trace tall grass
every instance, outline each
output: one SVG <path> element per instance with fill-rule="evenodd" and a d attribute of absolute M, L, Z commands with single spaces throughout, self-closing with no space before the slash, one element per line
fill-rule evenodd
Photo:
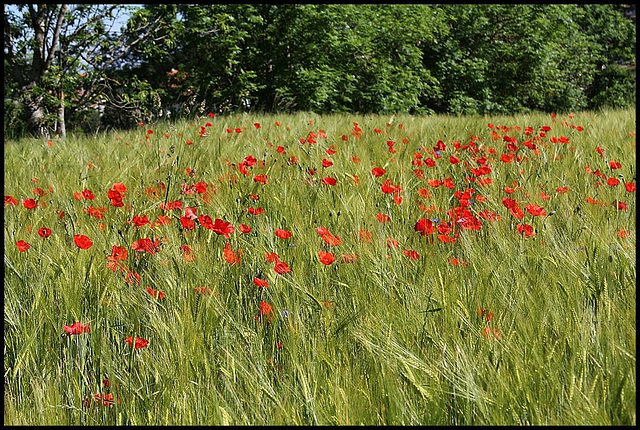
<path fill-rule="evenodd" d="M 4 142 L 5 195 L 17 198 L 18 206 L 5 205 L 4 300 L 5 425 L 249 425 L 254 424 L 349 425 L 636 425 L 635 192 L 626 192 L 624 183 L 635 182 L 635 110 L 581 113 L 554 118 L 543 114 L 491 117 L 313 115 L 239 115 L 148 125 L 137 130 L 55 141 L 26 140 Z M 454 192 L 473 188 L 472 213 L 488 209 L 501 219 L 483 222 L 480 230 L 461 230 L 455 244 L 421 236 L 413 227 L 420 218 L 449 219 L 447 211 L 459 204 Z M 231 223 L 236 229 L 227 239 L 199 225 L 188 231 L 179 222 L 186 206 Z M 140 275 L 140 284 L 126 282 L 124 272 L 110 270 L 106 264 L 114 244 L 129 249 L 125 267 Z M 543 207 L 548 215 L 515 219 L 501 202 L 504 196 Z M 482 185 L 467 180 L 481 155 L 487 157 L 492 183 Z M 413 164 L 416 151 L 430 158 L 438 140 L 447 145 L 433 168 Z M 506 135 L 517 139 L 521 162 L 501 163 Z M 142 237 L 162 240 L 159 253 L 134 252 L 131 245 Z M 135 215 L 170 216 L 170 224 L 138 227 L 131 221 Z M 123 207 L 113 207 L 106 195 L 115 182 L 127 185 Z M 293 269 L 278 275 L 264 255 L 273 251 Z M 547 125 L 552 128 L 538 142 L 538 155 L 521 145 Z M 90 325 L 91 333 L 67 336 L 62 327 L 77 322 Z M 402 203 L 380 190 L 385 178 L 401 188 Z M 325 226 L 343 242 L 329 247 L 315 229 Z M 242 250 L 239 264 L 226 263 L 223 250 L 227 241 L 232 251 Z M 76 233 L 90 236 L 94 246 L 84 251 L 73 244 Z M 611 187 L 584 167 L 621 179 L 621 185 Z M 129 336 L 149 339 L 147 348 L 133 349 L 124 340 Z M 451 178 L 456 188 L 430 187 L 426 180 Z M 183 189 L 202 180 L 210 193 L 185 193 Z M 318 251 L 332 251 L 337 260 L 329 266 L 319 262 Z M 245 176 L 238 167 L 249 154 L 258 160 Z M 114 404 L 104 405 L 93 398 L 95 394 L 114 393 Z M 533 225 L 535 238 L 517 233 L 518 223 Z M 163 202 L 183 201 L 182 211 L 164 211 Z M 107 208 L 102 220 L 87 213 L 89 206 Z M 36 197 L 41 206 L 26 210 L 20 200 Z M 73 198 L 86 188 L 95 193 L 95 200 Z M 190 245 L 196 260 L 186 260 L 179 247 Z M 294 234 L 286 241 L 274 235 L 278 227 Z M 260 315 L 260 301 L 273 306 L 271 315 Z M 454 148 L 475 141 L 479 153 Z M 43 226 L 52 229 L 51 237 L 41 238 L 36 231 Z M 149 286 L 166 294 L 162 300 L 144 290 Z M 18 239 L 32 244 L 25 253 L 16 248 Z M 257 288 L 252 278 L 267 280 L 269 288 Z M 248 207 L 264 207 L 262 215 L 249 215 Z M 257 174 L 267 174 L 268 185 L 253 181 Z M 387 171 L 378 179 L 371 174 L 373 166 Z M 614 199 L 627 203 L 627 210 L 615 210 Z M 358 254 L 355 262 L 341 262 L 342 255 Z M 338 181 L 333 187 L 320 180 L 329 175 Z M 397 239 L 399 248 L 387 247 L 387 238 Z M 402 251 L 416 251 L 419 259 L 409 259 Z M 378 222 L 378 213 L 389 215 L 390 222 Z M 239 230 L 240 223 L 253 228 L 247 235 Z M 610 160 L 620 161 L 622 168 L 611 170 Z M 368 230 L 372 241 L 363 240 L 359 231 Z M 210 289 L 210 294 L 196 294 L 198 286 Z M 450 164 L 449 155 L 458 156 L 460 164 Z M 551 142 L 564 135 L 570 143 Z M 47 192 L 38 198 L 33 188 Z M 306 141 L 311 131 L 316 143 Z M 334 164 L 323 168 L 323 158 Z"/>

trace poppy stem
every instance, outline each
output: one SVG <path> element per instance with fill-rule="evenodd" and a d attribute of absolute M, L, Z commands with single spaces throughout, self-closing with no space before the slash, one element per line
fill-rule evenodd
<path fill-rule="evenodd" d="M 133 340 L 130 347 L 130 354 L 128 366 L 128 387 L 127 391 L 129 398 L 129 406 L 131 405 L 133 397 L 131 393 L 132 367 L 134 351 L 135 351 L 135 340 L 137 337 L 137 333 L 133 336 Z"/>

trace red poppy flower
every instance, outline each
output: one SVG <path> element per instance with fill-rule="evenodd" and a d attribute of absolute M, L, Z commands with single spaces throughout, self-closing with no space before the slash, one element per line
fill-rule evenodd
<path fill-rule="evenodd" d="M 243 253 L 239 249 L 237 253 L 231 250 L 231 248 L 229 242 L 226 242 L 224 249 L 223 248 L 224 257 L 228 264 L 232 265 L 238 263 L 240 263 L 241 259 L 241 254 Z"/>
<path fill-rule="evenodd" d="M 636 189 L 636 184 L 633 182 L 629 182 L 625 183 L 625 189 L 629 192 L 634 192 Z"/>
<path fill-rule="evenodd" d="M 252 228 L 244 224 L 240 224 L 238 227 L 238 228 L 242 233 L 247 234 L 251 232 L 252 230 Z"/>
<path fill-rule="evenodd" d="M 259 304 L 259 315 L 254 318 L 257 320 L 262 320 L 263 317 L 268 317 L 270 322 L 273 318 L 273 308 L 269 303 L 262 301 Z"/>
<path fill-rule="evenodd" d="M 31 198 L 27 198 L 22 201 L 23 206 L 28 209 L 33 209 L 37 207 L 37 202 L 36 200 Z"/>
<path fill-rule="evenodd" d="M 156 226 L 165 225 L 169 225 L 171 224 L 171 220 L 168 216 L 164 215 L 159 215 L 155 223 L 152 223 L 150 224 L 152 228 L 155 228 Z"/>
<path fill-rule="evenodd" d="M 95 208 L 92 206 L 90 206 L 84 210 L 91 216 L 97 219 L 102 219 L 106 216 L 104 215 L 107 211 L 107 208 L 101 207 Z"/>
<path fill-rule="evenodd" d="M 109 198 L 112 205 L 112 206 L 116 207 L 120 207 L 124 206 L 122 194 L 116 190 L 112 189 L 108 189 L 108 198 Z"/>
<path fill-rule="evenodd" d="M 212 218 L 209 215 L 203 214 L 198 217 L 198 221 L 200 225 L 207 229 L 213 229 L 213 222 Z"/>
<path fill-rule="evenodd" d="M 518 219 L 522 219 L 524 217 L 524 213 L 520 207 L 516 205 L 513 207 L 509 208 L 511 215 Z"/>
<path fill-rule="evenodd" d="M 420 232 L 422 236 L 425 236 L 434 233 L 436 230 L 431 220 L 427 218 L 423 218 L 418 220 L 414 226 L 414 230 Z"/>
<path fill-rule="evenodd" d="M 226 222 L 221 219 L 216 219 L 214 222 L 212 229 L 215 232 L 220 235 L 222 235 L 226 238 L 230 238 L 228 236 L 234 232 L 234 227 L 228 222 Z"/>
<path fill-rule="evenodd" d="M 454 189 L 455 187 L 455 185 L 450 177 L 448 178 L 447 178 L 442 181 L 442 185 L 450 189 Z"/>
<path fill-rule="evenodd" d="M 266 175 L 264 174 L 261 174 L 254 176 L 253 180 L 255 181 L 253 182 L 264 184 L 268 184 L 268 180 Z"/>
<path fill-rule="evenodd" d="M 141 215 L 136 215 L 132 218 L 131 223 L 132 223 L 139 227 L 150 223 L 150 221 L 146 215 L 140 216 Z"/>
<path fill-rule="evenodd" d="M 449 236 L 442 234 L 438 234 L 438 238 L 441 242 L 446 243 L 455 243 L 456 241 L 456 237 L 458 236 Z"/>
<path fill-rule="evenodd" d="M 391 220 L 391 218 L 387 215 L 382 213 L 378 213 L 376 216 L 376 219 L 381 223 L 390 222 Z"/>
<path fill-rule="evenodd" d="M 15 198 L 9 195 L 5 195 L 4 200 L 4 207 L 8 206 L 9 205 L 17 206 L 18 204 L 18 200 Z"/>
<path fill-rule="evenodd" d="M 114 183 L 112 187 L 112 189 L 120 193 L 125 193 L 127 190 L 126 186 L 122 183 Z"/>
<path fill-rule="evenodd" d="M 517 228 L 518 233 L 523 234 L 523 232 L 526 237 L 535 237 L 535 232 L 532 226 L 528 224 L 519 224 L 518 223 Z"/>
<path fill-rule="evenodd" d="M 81 324 L 80 322 L 76 322 L 71 325 L 72 326 L 63 325 L 64 330 L 68 336 L 73 335 L 77 335 L 85 333 L 90 333 L 91 331 L 89 325 L 90 324 Z"/>
<path fill-rule="evenodd" d="M 427 182 L 428 185 L 434 188 L 436 188 L 442 185 L 442 181 L 437 179 L 429 179 Z"/>
<path fill-rule="evenodd" d="M 386 170 L 382 168 L 378 167 L 374 167 L 371 171 L 372 175 L 375 177 L 379 177 L 385 174 L 386 172 Z"/>
<path fill-rule="evenodd" d="M 621 163 L 612 160 L 612 161 L 609 162 L 609 165 L 611 169 L 618 169 L 622 167 Z"/>
<path fill-rule="evenodd" d="M 275 235 L 282 239 L 287 239 L 291 237 L 292 237 L 292 233 L 290 231 L 282 229 L 276 229 L 275 231 Z"/>
<path fill-rule="evenodd" d="M 331 246 L 337 246 L 341 244 L 342 242 L 341 238 L 330 233 L 328 233 L 321 236 L 321 237 L 325 242 L 326 243 Z"/>
<path fill-rule="evenodd" d="M 194 220 L 186 216 L 182 216 L 179 220 L 183 228 L 187 230 L 193 230 L 196 226 Z"/>
<path fill-rule="evenodd" d="M 128 252 L 126 248 L 115 245 L 112 248 L 111 254 L 107 257 L 108 260 L 115 261 L 119 261 L 117 260 L 123 261 L 127 259 L 128 257 Z"/>
<path fill-rule="evenodd" d="M 471 169 L 472 173 L 476 176 L 481 176 L 486 175 L 492 172 L 492 170 L 490 166 L 485 166 L 482 166 L 476 169 Z"/>
<path fill-rule="evenodd" d="M 79 235 L 74 235 L 74 242 L 76 246 L 84 250 L 86 250 L 90 248 L 93 244 L 90 238 L 85 235 L 77 234 Z"/>
<path fill-rule="evenodd" d="M 265 252 L 265 257 L 266 261 L 270 263 L 274 263 L 280 261 L 279 255 L 274 252 L 269 253 Z"/>
<path fill-rule="evenodd" d="M 133 344 L 135 349 L 139 349 L 147 347 L 149 343 L 150 342 L 146 339 L 138 337 L 135 338 L 135 344 L 133 339 L 131 336 L 127 338 L 126 337 L 125 341 L 131 348 Z"/>
<path fill-rule="evenodd" d="M 90 200 L 94 200 L 95 198 L 95 197 L 94 193 L 90 190 L 85 188 L 82 192 L 83 197 L 86 199 Z"/>
<path fill-rule="evenodd" d="M 27 242 L 23 240 L 18 240 L 16 243 L 17 249 L 21 252 L 25 252 L 30 248 L 30 244 Z"/>
<path fill-rule="evenodd" d="M 122 401 L 119 399 L 114 400 L 114 396 L 113 393 L 104 394 L 98 393 L 95 394 L 93 394 L 94 400 L 99 404 L 103 406 L 112 406 L 114 403 L 114 401 L 119 403 Z M 91 400 L 89 398 L 85 399 L 85 403 L 88 407 L 88 405 Z"/>
<path fill-rule="evenodd" d="M 538 206 L 533 204 L 529 204 L 529 205 L 525 207 L 525 210 L 534 216 L 545 216 L 547 215 L 543 207 Z"/>
<path fill-rule="evenodd" d="M 420 256 L 417 251 L 411 250 L 403 250 L 404 255 L 406 256 L 411 260 L 416 260 L 420 258 Z"/>
<path fill-rule="evenodd" d="M 320 262 L 326 265 L 328 265 L 332 264 L 335 260 L 335 258 L 333 254 L 329 252 L 319 251 L 318 256 L 320 260 Z"/>
<path fill-rule="evenodd" d="M 469 263 L 463 260 L 456 258 L 449 258 L 449 263 L 455 266 L 460 266 L 460 265 L 464 266 L 468 266 L 469 264 Z"/>
<path fill-rule="evenodd" d="M 402 191 L 401 187 L 398 186 L 392 183 L 391 180 L 388 179 L 384 181 L 384 182 L 381 186 L 381 191 L 386 194 L 390 194 L 395 193 Z"/>
<path fill-rule="evenodd" d="M 500 220 L 501 216 L 487 209 L 484 209 L 477 214 L 483 219 L 490 221 L 496 221 Z"/>
<path fill-rule="evenodd" d="M 615 199 L 612 203 L 613 206 L 618 210 L 627 210 L 628 208 L 627 204 L 624 202 L 616 200 Z"/>
<path fill-rule="evenodd" d="M 146 252 L 150 254 L 153 254 L 157 252 L 160 245 L 160 240 L 153 241 L 148 238 L 142 238 L 132 243 L 132 249 L 139 252 Z"/>
<path fill-rule="evenodd" d="M 427 199 L 431 198 L 432 194 L 430 190 L 427 188 L 423 187 L 418 189 L 418 195 L 423 198 L 426 199 Z"/>
<path fill-rule="evenodd" d="M 249 213 L 253 215 L 259 215 L 263 213 L 264 213 L 264 208 L 257 208 L 249 207 L 248 210 Z"/>
<path fill-rule="evenodd" d="M 146 292 L 152 296 L 153 297 L 159 299 L 164 299 L 165 295 L 166 294 L 162 291 L 159 291 L 149 286 L 146 288 Z"/>
<path fill-rule="evenodd" d="M 503 198 L 502 202 L 504 206 L 508 209 L 513 216 L 519 219 L 521 219 L 524 217 L 524 213 L 518 205 L 516 201 L 516 200 L 509 198 Z"/>
<path fill-rule="evenodd" d="M 322 166 L 325 168 L 331 167 L 333 164 L 333 162 L 327 159 L 323 159 L 322 162 Z"/>
<path fill-rule="evenodd" d="M 43 227 L 38 230 L 38 235 L 44 238 L 46 238 L 50 236 L 52 232 L 51 229 L 50 229 L 46 227 Z"/>
<path fill-rule="evenodd" d="M 259 311 L 260 315 L 268 315 L 272 312 L 273 308 L 269 303 L 262 301 L 261 301 L 259 305 Z"/>
<path fill-rule="evenodd" d="M 274 271 L 278 274 L 284 274 L 288 273 L 292 270 L 291 269 L 288 265 L 288 264 L 282 261 L 279 260 L 275 262 Z"/>
<path fill-rule="evenodd" d="M 325 185 L 331 186 L 335 186 L 337 182 L 335 178 L 329 177 L 325 177 L 322 179 L 322 183 Z"/>
<path fill-rule="evenodd" d="M 616 186 L 620 184 L 620 182 L 617 178 L 611 177 L 609 179 L 608 177 L 607 184 L 610 186 Z"/>
<path fill-rule="evenodd" d="M 185 214 L 184 216 L 189 219 L 194 220 L 198 218 L 197 212 L 197 208 L 190 207 L 186 207 L 185 210 Z"/>
<path fill-rule="evenodd" d="M 263 287 L 261 288 L 268 287 L 269 287 L 268 282 L 268 281 L 260 279 L 261 278 L 254 277 L 253 279 L 253 283 L 258 287 Z"/>
<path fill-rule="evenodd" d="M 330 233 L 328 229 L 325 227 L 318 227 L 315 229 L 317 233 L 321 236 L 325 235 Z"/>
<path fill-rule="evenodd" d="M 513 154 L 502 154 L 500 158 L 501 162 L 506 163 L 512 163 L 515 157 Z"/>
<path fill-rule="evenodd" d="M 454 228 L 454 223 L 452 222 L 448 222 L 444 221 L 438 225 L 437 230 L 439 234 L 445 235 L 450 233 L 453 232 Z"/>

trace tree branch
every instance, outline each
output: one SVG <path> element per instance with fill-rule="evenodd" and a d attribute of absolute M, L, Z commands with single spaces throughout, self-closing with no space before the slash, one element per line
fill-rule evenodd
<path fill-rule="evenodd" d="M 62 26 L 67 9 L 67 5 L 64 3 L 58 13 L 58 17 L 51 45 L 47 58 L 44 65 L 44 69 L 48 70 L 53 60 L 59 44 L 60 34 Z"/>

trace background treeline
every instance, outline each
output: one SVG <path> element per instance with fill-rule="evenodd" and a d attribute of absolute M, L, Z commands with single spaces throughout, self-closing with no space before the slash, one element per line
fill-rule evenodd
<path fill-rule="evenodd" d="M 108 128 L 125 128 L 164 117 L 190 116 L 201 113 L 310 111 L 324 113 L 496 114 L 534 111 L 561 112 L 608 107 L 627 107 L 635 104 L 635 21 L 624 15 L 632 6 L 604 4 L 425 4 L 421 5 L 337 4 L 255 4 L 191 5 L 161 4 L 134 8 L 121 31 L 108 26 L 130 5 L 5 5 L 4 103 L 5 107 L 4 138 L 27 134 L 64 135 L 68 130 L 91 132 Z"/>

